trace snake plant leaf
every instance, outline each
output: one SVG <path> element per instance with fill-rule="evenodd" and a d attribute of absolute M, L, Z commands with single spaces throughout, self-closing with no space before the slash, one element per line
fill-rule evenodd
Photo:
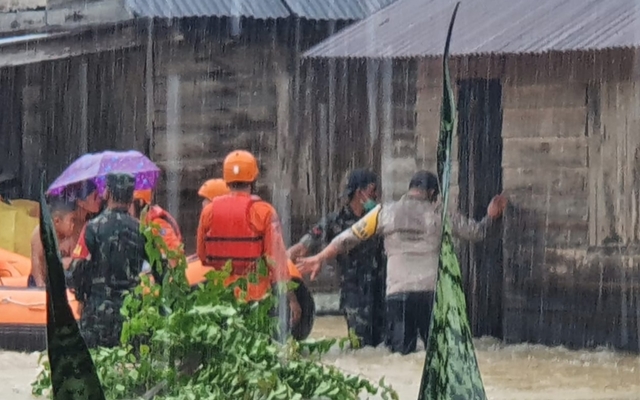
<path fill-rule="evenodd" d="M 105 396 L 94 364 L 86 344 L 80 333 L 78 326 L 68 302 L 63 265 L 58 250 L 57 239 L 50 212 L 45 199 L 44 173 L 41 182 L 40 211 L 40 234 L 44 249 L 47 271 L 47 332 L 48 354 L 51 372 L 52 400 L 105 400 Z"/>
<path fill-rule="evenodd" d="M 447 217 L 451 168 L 451 152 L 453 137 L 456 126 L 456 112 L 448 65 L 449 49 L 455 19 L 460 3 L 455 6 L 448 30 L 443 59 L 443 90 L 440 131 L 437 153 L 437 171 L 443 200 L 442 235 L 438 269 L 438 277 L 428 342 L 426 346 L 426 357 L 418 400 L 487 400 L 477 361 L 468 318 L 459 262 L 453 244 L 451 227 Z"/>

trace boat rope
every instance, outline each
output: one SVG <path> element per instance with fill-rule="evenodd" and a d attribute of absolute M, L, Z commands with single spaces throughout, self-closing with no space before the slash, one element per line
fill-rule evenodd
<path fill-rule="evenodd" d="M 32 303 L 25 303 L 14 300 L 9 297 L 5 298 L 0 299 L 0 304 L 13 304 L 26 307 L 33 307 L 46 305 L 46 302 Z"/>

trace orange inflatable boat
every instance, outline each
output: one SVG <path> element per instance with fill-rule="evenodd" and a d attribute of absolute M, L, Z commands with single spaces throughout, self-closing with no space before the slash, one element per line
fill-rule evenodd
<path fill-rule="evenodd" d="M 15 253 L 0 249 L 0 349 L 23 351 L 38 351 L 46 348 L 46 291 L 42 288 L 29 288 L 27 282 L 31 267 L 30 259 Z M 68 291 L 68 299 L 75 316 L 79 318 L 79 304 L 72 292 Z"/>
<path fill-rule="evenodd" d="M 0 349 L 19 351 L 40 351 L 46 349 L 46 292 L 44 288 L 29 288 L 27 282 L 31 267 L 30 259 L 15 253 L 0 249 Z M 308 290 L 295 266 L 291 262 L 290 271 L 294 281 L 298 283 L 296 294 L 302 309 L 302 316 L 300 321 L 292 330 L 293 336 L 300 340 L 308 337 L 313 326 L 315 315 L 315 304 L 312 296 Z M 202 265 L 196 256 L 188 257 L 187 280 L 193 286 L 205 280 L 204 275 L 211 269 Z M 68 290 L 68 299 L 76 319 L 80 317 L 80 305 L 72 292 Z"/>

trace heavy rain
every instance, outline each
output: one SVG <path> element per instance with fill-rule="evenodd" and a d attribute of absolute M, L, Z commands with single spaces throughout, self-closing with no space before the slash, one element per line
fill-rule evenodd
<path fill-rule="evenodd" d="M 302 343 L 347 338 L 353 347 L 333 345 L 318 363 L 377 383 L 383 377 L 402 400 L 417 400 L 436 349 L 423 343 L 423 327 L 431 325 L 430 335 L 469 328 L 473 339 L 459 343 L 474 351 L 487 400 L 569 400 L 640 399 L 640 100 L 637 82 L 640 17 L 637 0 L 462 0 L 453 30 L 448 66 L 455 110 L 450 183 L 439 189 L 447 194 L 462 282 L 453 281 L 465 295 L 449 304 L 466 304 L 466 317 L 435 324 L 444 307 L 433 300 L 437 273 L 442 279 L 443 257 L 427 249 L 438 233 L 415 213 L 441 201 L 432 189 L 442 183 L 440 145 L 447 120 L 443 115 L 443 54 L 455 0 L 0 0 L 0 399 L 33 400 L 41 375 L 40 352 L 51 349 L 46 287 L 51 287 L 49 248 L 38 231 L 42 175 L 58 243 L 57 254 L 67 278 L 69 306 L 88 347 L 114 347 L 119 338 L 105 334 L 105 325 L 81 282 L 102 285 L 112 277 L 106 272 L 80 279 L 83 265 L 139 265 L 144 284 L 154 285 L 164 277 L 151 274 L 152 257 L 124 258 L 130 232 L 113 242 L 103 264 L 86 240 L 88 233 L 120 205 L 130 221 L 158 218 L 166 246 L 158 250 L 168 267 L 186 268 L 186 285 L 196 288 L 210 269 L 219 270 L 221 254 L 234 260 L 232 276 L 244 275 L 255 238 L 265 241 L 256 257 L 272 256 L 299 288 L 277 294 L 276 321 Z M 221 326 L 227 330 L 247 302 L 224 297 L 225 284 L 205 292 L 237 308 Z M 279 223 L 262 223 L 247 191 L 272 205 Z M 108 361 L 93 356 L 107 394 L 126 388 L 101 369 Z M 244 293 L 254 306 L 267 290 L 261 280 Z M 189 374 L 213 379 L 204 362 Z M 117 202 L 121 188 L 131 188 L 132 199 Z M 197 312 L 205 312 L 199 296 L 190 292 Z M 236 218 L 243 203 L 248 209 L 239 229 Z M 239 231 L 256 235 L 232 245 Z M 279 334 L 264 345 L 282 349 Z M 203 228 L 202 215 L 217 221 Z M 365 215 L 375 215 L 375 226 L 367 225 Z M 410 200 L 417 191 L 426 195 L 421 201 Z M 463 367 L 477 369 L 472 360 Z"/>

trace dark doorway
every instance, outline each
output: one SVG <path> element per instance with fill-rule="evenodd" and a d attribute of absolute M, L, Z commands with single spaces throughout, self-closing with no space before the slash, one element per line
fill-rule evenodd
<path fill-rule="evenodd" d="M 502 107 L 501 103 L 502 87 L 499 80 L 472 79 L 459 81 L 458 103 L 459 117 L 458 129 L 459 147 L 458 153 L 459 165 L 459 207 L 463 215 L 480 220 L 485 216 L 487 207 L 492 197 L 502 191 Z M 471 327 L 474 336 L 488 335 L 502 338 L 502 298 L 503 278 L 502 231 L 500 226 L 495 226 L 484 241 L 475 244 L 461 241 L 459 253 Z"/>

